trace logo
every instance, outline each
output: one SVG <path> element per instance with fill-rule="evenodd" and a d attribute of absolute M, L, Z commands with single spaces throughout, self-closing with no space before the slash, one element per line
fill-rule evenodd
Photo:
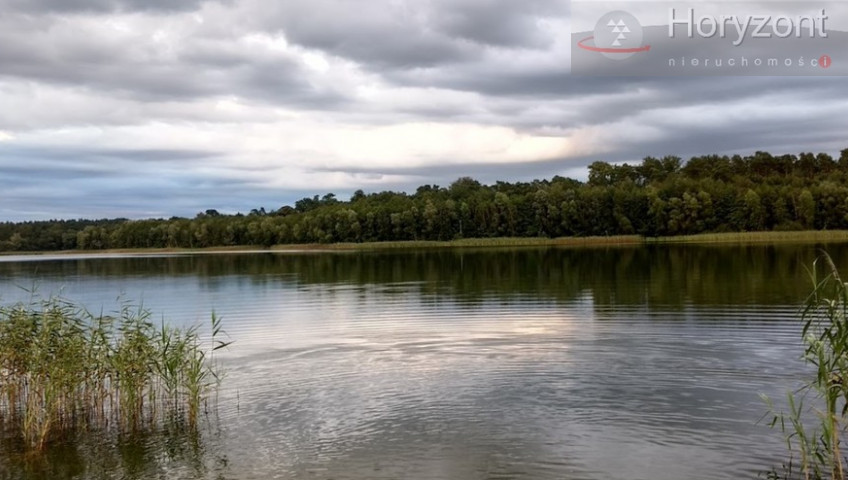
<path fill-rule="evenodd" d="M 638 53 L 650 51 L 650 45 L 642 45 L 643 39 L 643 30 L 642 26 L 636 17 L 626 11 L 614 11 L 606 14 L 598 21 L 594 29 L 594 35 L 581 40 L 577 45 L 582 49 L 600 53 L 608 58 L 616 60 L 624 60 Z"/>
<path fill-rule="evenodd" d="M 695 0 L 670 2 L 661 0 L 571 0 L 571 74 L 581 76 L 746 76 L 750 75 L 787 76 L 848 76 L 848 16 L 845 9 L 848 0 L 783 0 L 779 2 L 752 2 L 748 0 Z"/>

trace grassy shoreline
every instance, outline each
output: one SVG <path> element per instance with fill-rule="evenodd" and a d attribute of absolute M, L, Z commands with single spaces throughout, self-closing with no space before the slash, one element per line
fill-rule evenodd
<path fill-rule="evenodd" d="M 538 238 L 493 238 L 467 239 L 448 241 L 412 241 L 353 243 L 279 245 L 268 248 L 253 246 L 215 247 L 195 249 L 171 248 L 163 248 L 47 251 L 43 252 L 0 252 L 0 256 L 46 256 L 132 255 L 205 254 L 248 253 L 297 253 L 331 251 L 358 251 L 424 249 L 502 248 L 517 247 L 607 247 L 653 245 L 694 244 L 724 244 L 831 243 L 848 242 L 848 231 L 799 231 L 797 232 L 746 232 L 705 234 L 689 236 L 663 237 L 649 238 L 635 235 L 627 236 L 592 237 Z"/>
<path fill-rule="evenodd" d="M 766 232 L 746 232 L 703 234 L 687 236 L 646 238 L 644 243 L 651 244 L 709 244 L 718 243 L 741 244 L 772 243 L 831 243 L 848 242 L 848 231 L 840 230 L 830 231 L 800 231 L 778 232 L 774 231 Z"/>

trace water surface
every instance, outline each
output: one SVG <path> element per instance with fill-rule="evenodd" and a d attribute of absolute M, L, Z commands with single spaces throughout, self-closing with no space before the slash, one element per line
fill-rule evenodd
<path fill-rule="evenodd" d="M 224 318 L 225 328 L 236 342 L 222 358 L 229 373 L 209 423 L 191 439 L 160 432 L 116 442 L 82 436 L 25 469 L 8 459 L 5 477 L 99 478 L 109 473 L 118 478 L 335 479 L 749 479 L 783 459 L 780 434 L 756 423 L 765 411 L 760 392 L 779 399 L 802 381 L 807 371 L 800 362 L 798 308 L 811 287 L 805 271 L 819 251 L 813 245 L 730 247 L 677 246 L 588 249 L 429 250 L 400 252 L 0 258 L 0 293 L 4 304 L 28 299 L 34 286 L 41 295 L 58 292 L 95 310 L 116 310 L 119 299 L 140 301 L 158 317 L 179 325 L 207 322 L 212 310 Z M 828 246 L 838 264 L 848 268 L 848 246 Z"/>

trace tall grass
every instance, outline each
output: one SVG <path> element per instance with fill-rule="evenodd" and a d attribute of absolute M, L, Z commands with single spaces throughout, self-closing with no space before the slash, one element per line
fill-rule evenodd
<path fill-rule="evenodd" d="M 645 237 L 638 235 L 630 235 L 587 237 L 535 238 L 537 237 L 515 238 L 508 237 L 488 238 L 474 238 L 446 241 L 407 241 L 293 245 L 280 245 L 270 248 L 275 251 L 318 251 L 351 250 L 355 251 L 372 250 L 435 248 L 487 248 L 510 247 L 597 247 L 681 244 L 730 244 L 789 243 L 841 243 L 848 242 L 848 231 L 800 231 L 796 232 L 768 231 L 766 232 L 739 232 L 704 234 L 685 236 L 657 237 Z"/>
<path fill-rule="evenodd" d="M 20 435 L 30 448 L 42 450 L 53 440 L 58 440 L 81 429 L 116 429 L 133 431 L 165 421 L 185 422 L 190 428 L 197 425 L 200 410 L 220 384 L 222 374 L 213 353 L 229 344 L 220 340 L 222 320 L 213 314 L 210 339 L 203 341 L 197 327 L 178 329 L 162 323 L 158 329 L 151 321 L 149 311 L 125 304 L 113 315 L 94 315 L 70 302 L 59 298 L 48 298 L 0 308 L 0 422 L 3 428 Z"/>
<path fill-rule="evenodd" d="M 664 244 L 675 244 L 679 243 L 691 244 L 729 243 L 742 244 L 765 243 L 838 243 L 848 241 L 848 231 L 834 230 L 832 231 L 775 231 L 753 232 L 734 232 L 651 238 L 646 238 L 645 243 Z"/>
<path fill-rule="evenodd" d="M 598 246 L 639 245 L 645 240 L 639 236 L 626 236 L 592 237 L 564 237 L 558 238 L 536 237 L 523 237 L 470 238 L 446 241 L 399 241 L 352 243 L 291 245 L 280 245 L 272 247 L 272 251 L 331 251 L 340 250 L 345 251 L 419 249 L 431 249 L 442 248 L 446 249 L 473 248 L 537 247 L 574 246 Z"/>
<path fill-rule="evenodd" d="M 772 414 L 771 426 L 780 428 L 784 435 L 789 453 L 789 459 L 780 473 L 776 469 L 768 473 L 768 478 L 802 478 L 806 480 L 832 479 L 845 480 L 848 475 L 848 462 L 842 449 L 848 427 L 848 285 L 842 280 L 831 258 L 825 255 L 815 262 L 810 272 L 813 288 L 812 294 L 808 297 L 803 315 L 802 335 L 804 344 L 804 360 L 815 368 L 816 375 L 801 391 L 788 393 L 789 413 L 774 413 L 774 405 L 766 398 Z"/>

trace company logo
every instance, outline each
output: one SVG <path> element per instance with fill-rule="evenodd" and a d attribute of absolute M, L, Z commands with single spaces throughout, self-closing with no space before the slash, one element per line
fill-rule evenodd
<path fill-rule="evenodd" d="M 593 36 L 589 36 L 578 42 L 578 47 L 590 51 L 599 53 L 608 58 L 616 60 L 624 60 L 638 53 L 648 52 L 651 45 L 643 45 L 643 30 L 642 26 L 636 17 L 626 11 L 613 11 L 602 16 L 595 26 Z"/>
<path fill-rule="evenodd" d="M 796 16 L 764 14 L 758 15 L 723 15 L 719 17 L 712 15 L 702 15 L 696 18 L 695 8 L 688 8 L 686 17 L 678 17 L 677 9 L 671 8 L 669 12 L 669 38 L 676 38 L 676 26 L 681 25 L 686 27 L 688 38 L 694 38 L 695 34 L 702 38 L 712 38 L 716 37 L 727 38 L 735 33 L 736 37 L 732 44 L 736 47 L 741 46 L 747 38 L 762 39 L 811 38 L 828 38 L 827 22 L 830 18 L 826 11 L 823 7 L 816 15 L 800 15 Z"/>
<path fill-rule="evenodd" d="M 848 76 L 848 15 L 845 10 L 848 0 L 784 0 L 772 2 L 753 2 L 749 0 L 677 0 L 673 3 L 662 0 L 571 0 L 571 74 L 576 75 L 607 76 L 727 76 L 731 75 L 808 76 Z"/>

